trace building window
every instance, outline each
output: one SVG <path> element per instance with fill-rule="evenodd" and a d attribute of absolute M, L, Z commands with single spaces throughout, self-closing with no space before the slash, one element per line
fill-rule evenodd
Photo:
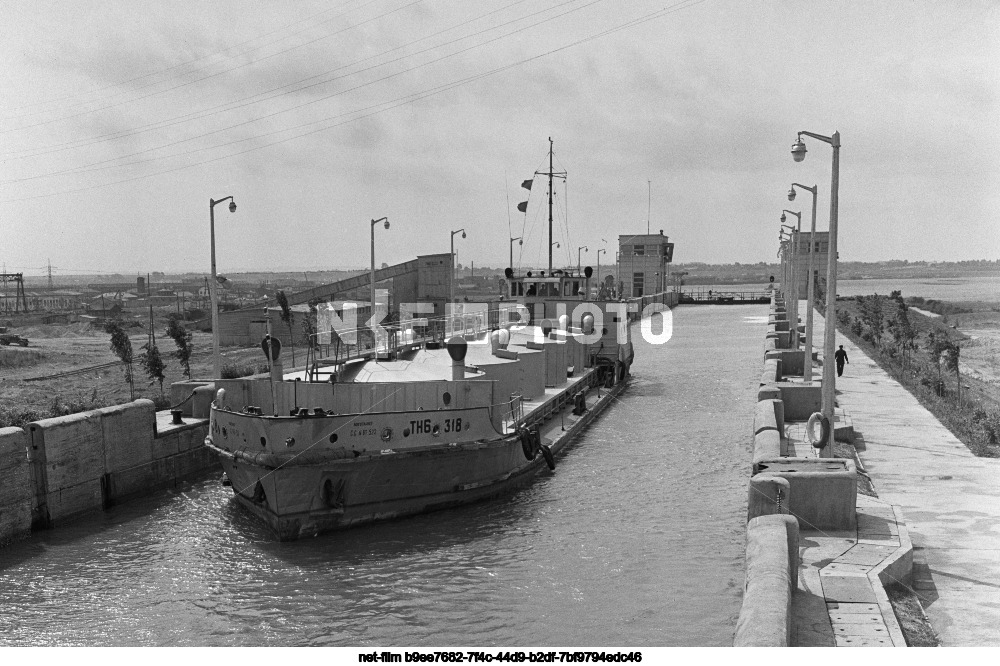
<path fill-rule="evenodd" d="M 640 272 L 636 272 L 633 276 L 633 297 L 639 297 L 643 296 L 644 284 L 644 273 Z"/>
<path fill-rule="evenodd" d="M 634 248 L 634 255 L 637 256 L 644 256 L 645 254 L 645 246 L 643 245 L 635 245 Z"/>

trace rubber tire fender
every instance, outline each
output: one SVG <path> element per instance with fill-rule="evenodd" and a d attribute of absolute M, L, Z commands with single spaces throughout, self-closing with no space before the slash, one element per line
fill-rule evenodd
<path fill-rule="evenodd" d="M 806 425 L 806 435 L 809 442 L 814 448 L 819 449 L 824 448 L 831 434 L 831 425 L 829 419 L 819 412 L 814 412 L 809 418 Z M 818 441 L 815 436 L 816 424 L 820 424 L 820 433 Z"/>
<path fill-rule="evenodd" d="M 535 460 L 535 453 L 533 443 L 533 438 L 531 432 L 526 429 L 521 431 L 519 436 L 525 458 L 529 461 Z"/>
<path fill-rule="evenodd" d="M 555 471 L 555 465 L 554 456 L 549 446 L 547 445 L 541 445 L 540 449 L 545 460 L 546 464 L 550 470 Z"/>

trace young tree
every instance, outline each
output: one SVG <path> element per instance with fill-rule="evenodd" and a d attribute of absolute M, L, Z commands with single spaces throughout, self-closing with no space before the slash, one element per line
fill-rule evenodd
<path fill-rule="evenodd" d="M 116 319 L 112 319 L 107 322 L 105 326 L 105 331 L 111 335 L 110 348 L 119 358 L 123 365 L 123 371 L 130 388 L 130 399 L 135 400 L 133 370 L 134 354 L 131 342 L 120 321 Z"/>
<path fill-rule="evenodd" d="M 882 308 L 882 298 L 877 293 L 871 296 L 862 297 L 859 302 L 861 307 L 861 318 L 869 330 L 873 340 L 877 348 L 881 348 L 881 341 L 883 333 L 884 314 Z"/>
<path fill-rule="evenodd" d="M 913 327 L 908 316 L 908 308 L 901 298 L 896 298 L 897 310 L 893 319 L 888 322 L 888 326 L 902 358 L 904 367 L 908 366 L 908 353 L 915 348 L 916 331 Z M 897 295 L 900 292 L 892 292 Z"/>
<path fill-rule="evenodd" d="M 158 382 L 161 395 L 163 392 L 163 383 L 165 379 L 165 365 L 154 341 L 151 341 L 142 347 L 143 352 L 139 356 L 139 362 L 152 382 Z"/>
<path fill-rule="evenodd" d="M 926 347 L 932 362 L 937 367 L 939 391 L 943 389 L 942 362 L 947 360 L 945 358 L 949 353 L 952 345 L 946 333 L 942 332 L 936 334 L 933 330 L 927 334 L 927 342 Z"/>
<path fill-rule="evenodd" d="M 287 325 L 289 332 L 289 339 L 288 343 L 291 350 L 292 362 L 292 366 L 295 367 L 295 355 L 294 338 L 292 326 L 293 322 L 293 313 L 289 305 L 286 294 L 282 290 L 276 291 L 276 299 L 281 311 L 281 320 Z"/>
<path fill-rule="evenodd" d="M 945 350 L 944 362 L 947 369 L 955 372 L 957 388 L 957 398 L 960 406 L 962 403 L 961 382 L 959 365 L 960 355 L 960 348 L 959 344 L 948 340 Z"/>
<path fill-rule="evenodd" d="M 161 396 L 163 392 L 163 387 L 165 364 L 164 364 L 155 341 L 155 336 L 152 306 L 150 304 L 149 317 L 149 331 L 147 343 L 142 348 L 142 352 L 139 356 L 139 362 L 152 382 L 159 382 Z"/>
<path fill-rule="evenodd" d="M 167 335 L 173 339 L 177 348 L 175 355 L 182 367 L 184 373 L 190 381 L 191 377 L 190 359 L 192 352 L 192 333 L 185 328 L 180 322 L 180 317 L 175 315 L 170 317 L 167 330 Z"/>

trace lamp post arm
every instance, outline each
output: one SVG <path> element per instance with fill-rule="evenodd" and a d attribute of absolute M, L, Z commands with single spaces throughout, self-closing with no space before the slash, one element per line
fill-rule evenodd
<path fill-rule="evenodd" d="M 804 135 L 823 141 L 836 147 L 839 147 L 839 133 L 835 133 L 833 137 L 829 137 L 822 135 L 805 131 L 800 131 L 797 133 L 800 138 Z"/>
<path fill-rule="evenodd" d="M 797 187 L 804 190 L 809 191 L 815 196 L 817 193 L 817 186 L 815 185 L 811 187 L 803 185 L 796 183 L 792 183 L 792 187 Z"/>

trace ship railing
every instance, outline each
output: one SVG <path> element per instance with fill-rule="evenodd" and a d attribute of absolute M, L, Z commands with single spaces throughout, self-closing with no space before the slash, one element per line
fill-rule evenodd
<path fill-rule="evenodd" d="M 503 417 L 504 432 L 513 431 L 523 419 L 523 397 L 519 394 L 513 394 L 510 399 L 506 404 L 507 408 Z"/>

